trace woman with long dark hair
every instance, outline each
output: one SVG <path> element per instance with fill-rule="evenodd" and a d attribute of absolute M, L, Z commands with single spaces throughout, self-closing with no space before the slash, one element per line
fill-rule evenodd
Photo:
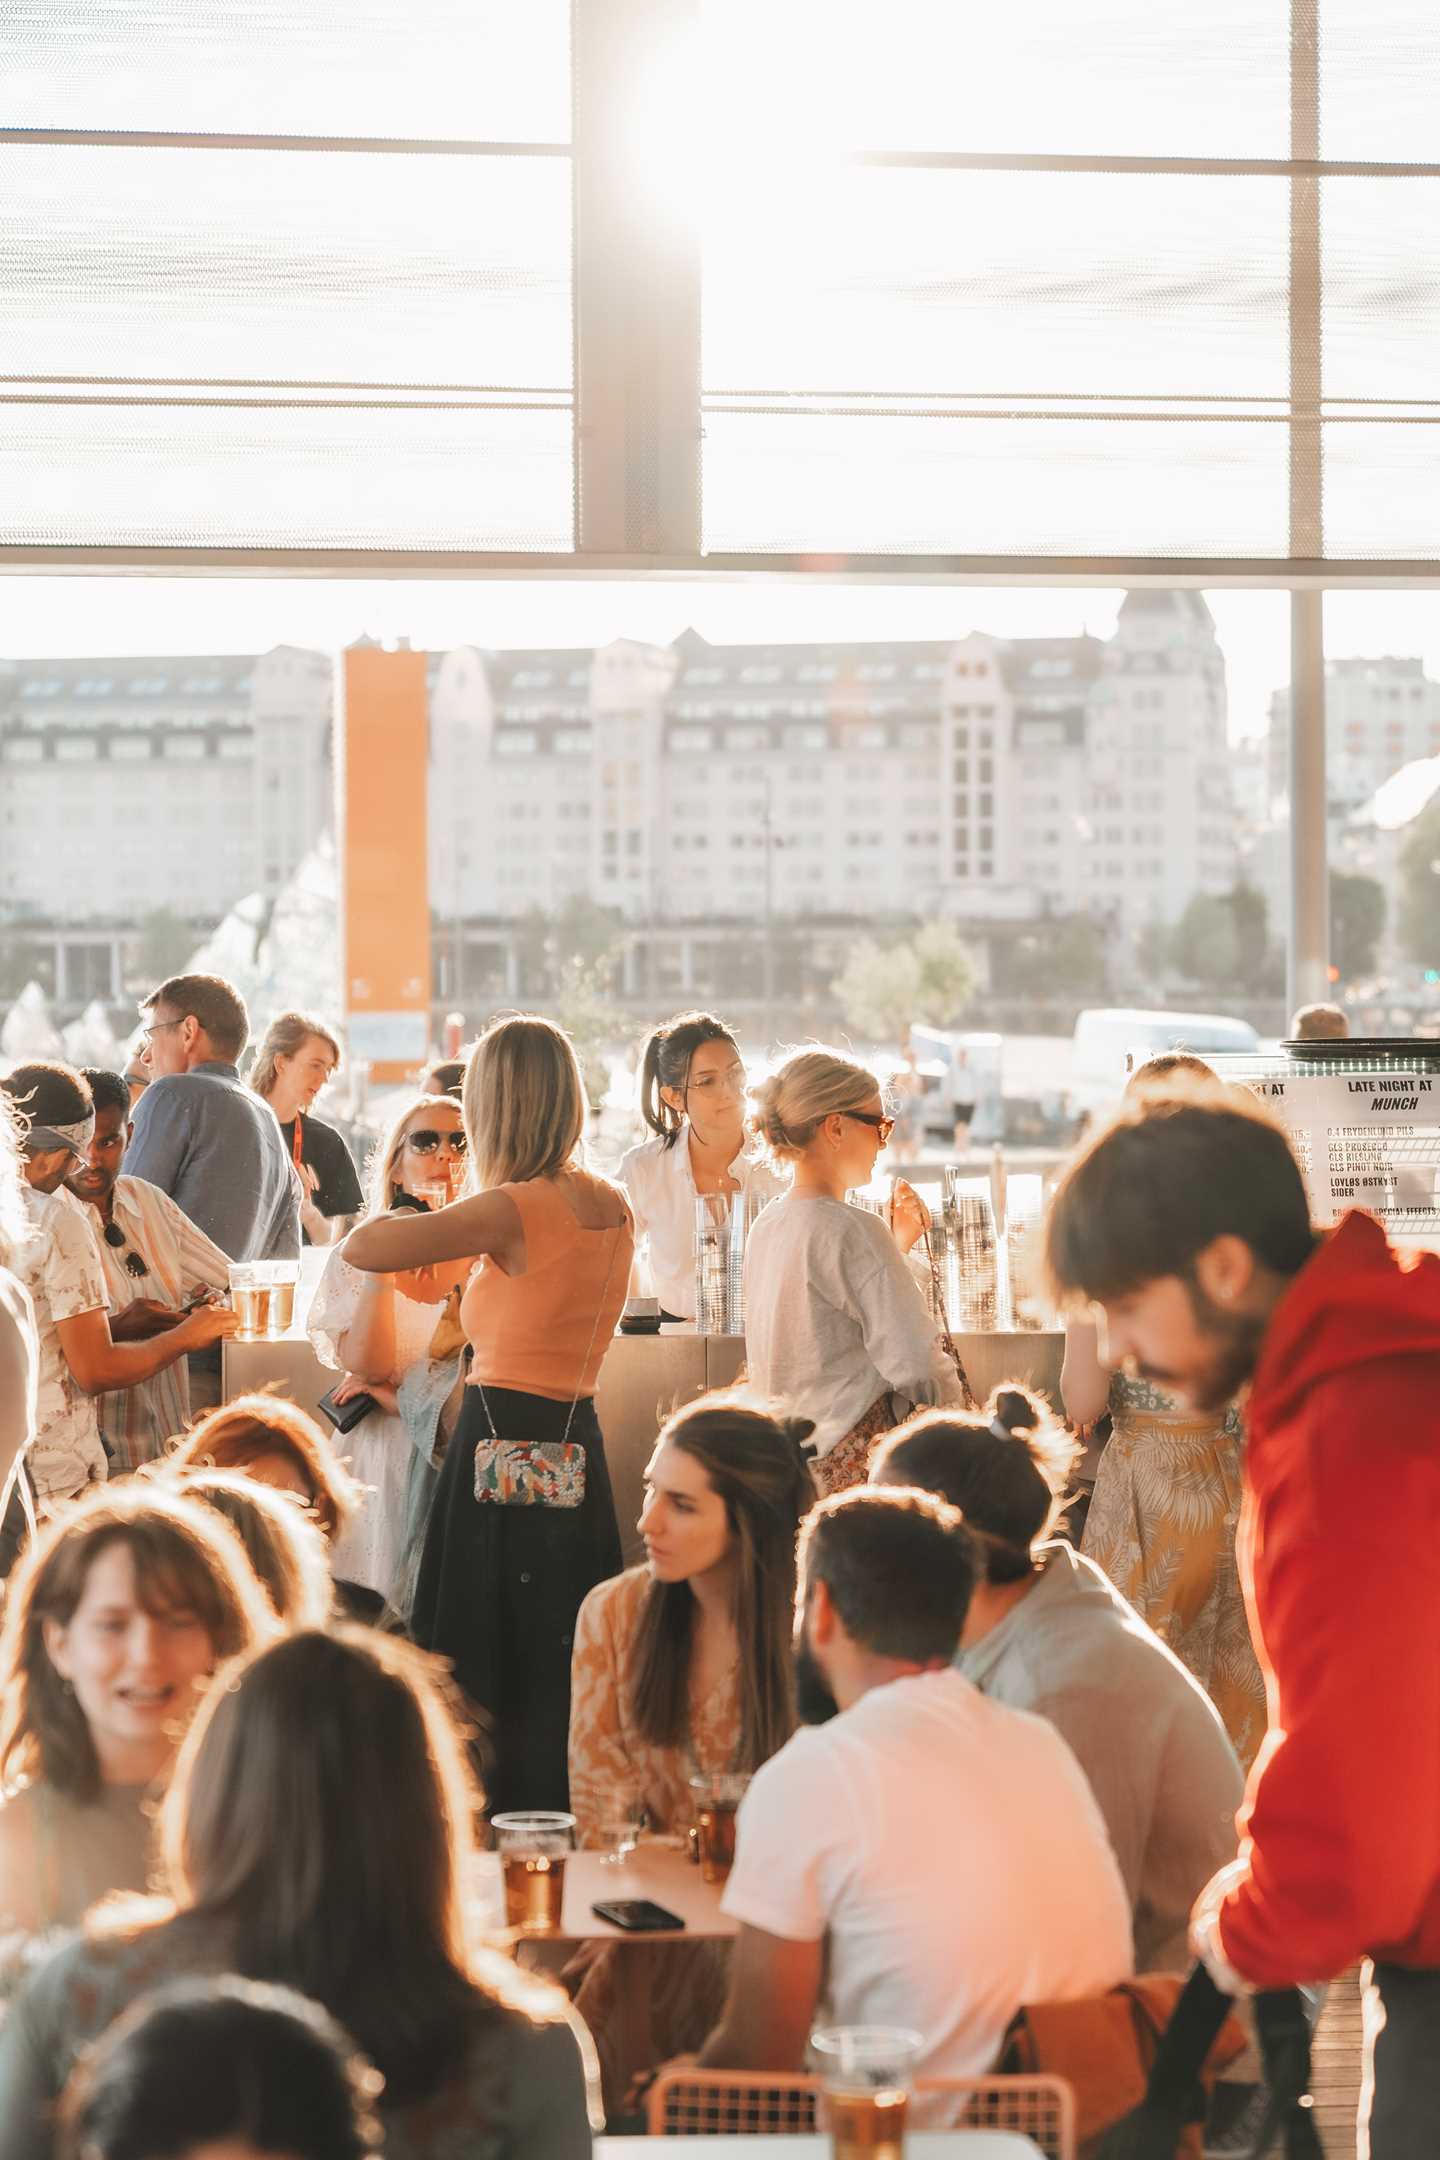
<path fill-rule="evenodd" d="M 464 1692 L 487 1720 L 495 1761 L 487 1781 L 500 1808 L 565 1808 L 571 1653 L 576 1616 L 588 1591 L 621 1567 L 620 1536 L 593 1391 L 624 1302 L 633 1251 L 633 1222 L 622 1191 L 582 1163 L 585 1096 L 574 1046 L 564 1031 L 542 1017 L 514 1016 L 489 1027 L 466 1065 L 463 1106 L 471 1169 L 467 1195 L 434 1213 L 393 1212 L 357 1226 L 341 1248 L 347 1263 L 368 1273 L 475 1261 L 461 1301 L 460 1320 L 473 1352 L 456 1429 L 448 1445 L 427 1527 L 411 1621 L 414 1638 L 449 1658 Z"/>
<path fill-rule="evenodd" d="M 648 1560 L 590 1592 L 577 1622 L 572 1685 L 569 1792 L 581 1843 L 602 1845 L 619 1794 L 641 1809 L 654 1832 L 684 1832 L 692 1819 L 691 1777 L 753 1772 L 782 1746 L 796 1727 L 792 1641 L 797 1529 L 815 1494 L 801 1444 L 812 1430 L 807 1420 L 778 1418 L 759 1400 L 739 1392 L 706 1396 L 680 1409 L 662 1429 L 648 1468 L 640 1522 Z M 726 1959 L 718 1945 L 652 1946 L 652 2027 L 661 2057 L 699 2046 L 717 2018 L 725 1993 Z M 641 2061 L 628 2059 L 616 2011 L 616 1961 L 639 1955 L 636 1946 L 611 1944 L 580 1954 L 569 1974 L 600 2049 L 612 2111 Z"/>
<path fill-rule="evenodd" d="M 663 1316 L 673 1320 L 695 1319 L 695 1202 L 705 1194 L 754 1194 L 759 1205 L 783 1191 L 787 1180 L 749 1144 L 746 1128 L 746 1068 L 733 1031 L 711 1014 L 688 1011 L 656 1027 L 643 1046 L 640 1069 L 640 1110 L 653 1137 L 628 1151 L 617 1172 L 635 1210 L 637 1233 L 648 1235 L 651 1272 Z"/>
<path fill-rule="evenodd" d="M 458 1739 L 425 1660 L 399 1640 L 349 1628 L 297 1633 L 232 1667 L 207 1699 L 179 1759 L 161 1824 L 170 1898 L 102 1916 L 35 1974 L 0 2031 L 0 2160 L 52 2160 L 51 2109 L 80 2050 L 141 1994 L 176 1978 L 228 1973 L 296 1988 L 333 2016 L 384 2077 L 385 2160 L 577 2160 L 590 2152 L 584 2031 L 553 1989 L 467 1943 L 460 1895 L 478 1797 L 469 1784 Z"/>

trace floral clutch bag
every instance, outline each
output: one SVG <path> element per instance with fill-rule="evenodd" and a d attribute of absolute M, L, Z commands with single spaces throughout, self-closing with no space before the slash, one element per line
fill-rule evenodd
<path fill-rule="evenodd" d="M 583 1446 L 568 1442 L 524 1442 L 495 1438 L 477 1445 L 474 1464 L 474 1495 L 477 1503 L 512 1507 L 527 1506 L 576 1509 L 584 1503 L 586 1485 L 586 1452 Z"/>

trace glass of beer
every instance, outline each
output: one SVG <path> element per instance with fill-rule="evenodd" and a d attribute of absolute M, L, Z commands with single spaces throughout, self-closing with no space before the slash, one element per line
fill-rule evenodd
<path fill-rule="evenodd" d="M 284 1336 L 293 1324 L 295 1295 L 300 1271 L 298 1261 L 274 1261 L 264 1264 L 269 1281 L 270 1301 L 268 1317 L 268 1334 L 273 1338 Z"/>
<path fill-rule="evenodd" d="M 575 1817 L 562 1811 L 497 1814 L 492 1821 L 504 1882 L 507 1926 L 527 1935 L 557 1934 L 561 1928 L 565 1863 L 574 1842 Z"/>
<path fill-rule="evenodd" d="M 913 2072 L 923 2044 L 921 2035 L 911 2030 L 861 2026 L 833 2026 L 812 2031 L 811 2048 L 820 2081 L 823 2109 L 831 2137 L 833 2160 L 903 2160 L 906 2123 Z"/>
<path fill-rule="evenodd" d="M 711 1883 L 722 1882 L 727 1878 L 734 1860 L 736 1814 L 749 1782 L 748 1775 L 728 1774 L 692 1776 L 689 1781 L 694 1812 L 697 1852 L 702 1879 Z"/>
<path fill-rule="evenodd" d="M 270 1289 L 264 1266 L 258 1263 L 236 1263 L 229 1267 L 228 1274 L 231 1302 L 238 1318 L 237 1341 L 252 1341 L 263 1339 L 268 1331 L 270 1304 Z"/>

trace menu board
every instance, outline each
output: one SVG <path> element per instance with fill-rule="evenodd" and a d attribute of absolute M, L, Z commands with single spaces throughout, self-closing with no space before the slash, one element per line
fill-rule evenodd
<path fill-rule="evenodd" d="M 1326 1226 L 1354 1206 L 1371 1211 L 1400 1242 L 1440 1246 L 1440 1069 L 1406 1069 L 1399 1065 L 1310 1072 L 1295 1064 L 1239 1072 L 1229 1060 L 1215 1059 L 1216 1070 L 1250 1088 L 1289 1131 L 1308 1187 L 1315 1221 Z"/>

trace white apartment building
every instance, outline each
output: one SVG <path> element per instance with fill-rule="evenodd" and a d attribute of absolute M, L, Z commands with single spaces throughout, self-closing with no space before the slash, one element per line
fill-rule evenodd
<path fill-rule="evenodd" d="M 1327 795 L 1333 810 L 1349 812 L 1366 802 L 1392 773 L 1408 762 L 1440 754 L 1440 682 L 1426 677 L 1421 657 L 1341 658 L 1327 662 L 1325 694 L 1326 722 Z M 1270 704 L 1269 769 L 1272 804 L 1288 799 L 1290 695 L 1288 687 L 1275 691 Z"/>
<path fill-rule="evenodd" d="M 133 925 L 160 908 L 197 920 L 217 920 L 247 892 L 277 893 L 331 819 L 332 663 L 322 654 L 281 646 L 260 657 L 27 660 L 0 662 L 0 922 Z"/>

